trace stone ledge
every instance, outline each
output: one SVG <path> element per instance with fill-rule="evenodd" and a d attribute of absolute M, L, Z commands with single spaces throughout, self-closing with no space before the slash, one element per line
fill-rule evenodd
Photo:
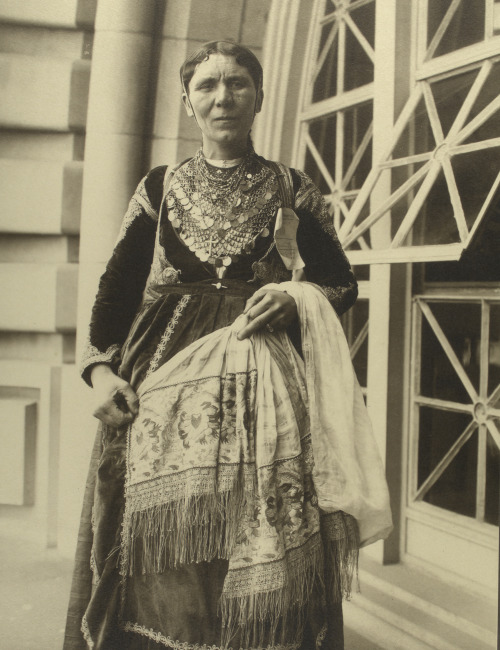
<path fill-rule="evenodd" d="M 0 7 L 0 20 L 6 22 L 13 22 L 21 24 L 30 24 L 59 27 L 74 28 L 76 24 L 77 10 L 80 0 L 52 0 L 49 2 L 45 2 L 38 0 L 2 0 Z"/>
<path fill-rule="evenodd" d="M 73 236 L 69 237 L 62 235 L 29 235 L 0 233 L 0 263 L 46 263 L 50 264 L 63 263 L 73 263 L 78 262 L 78 238 Z"/>

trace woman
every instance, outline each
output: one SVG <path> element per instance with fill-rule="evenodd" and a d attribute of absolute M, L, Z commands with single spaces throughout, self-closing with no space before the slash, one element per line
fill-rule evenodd
<path fill-rule="evenodd" d="M 101 423 L 88 484 L 64 650 L 85 647 L 79 627 L 89 646 L 97 650 L 153 648 L 286 648 L 343 648 L 341 598 L 349 594 L 359 543 L 357 509 L 340 509 L 335 492 L 356 494 L 350 503 L 375 500 L 364 539 L 379 537 L 389 529 L 386 494 L 380 468 L 375 483 L 362 479 L 353 491 L 341 474 L 362 475 L 353 444 L 344 440 L 350 427 L 360 428 L 359 398 L 345 346 L 318 355 L 319 327 L 333 327 L 331 336 L 338 337 L 338 321 L 326 297 L 339 315 L 356 299 L 356 283 L 320 193 L 304 173 L 261 159 L 251 148 L 250 129 L 263 101 L 261 65 L 249 49 L 220 40 L 205 45 L 181 66 L 184 106 L 202 131 L 202 147 L 195 157 L 172 169 L 154 168 L 138 186 L 125 217 L 119 239 L 101 281 L 93 311 L 82 375 L 96 392 L 96 414 Z M 352 408 L 338 437 L 325 433 L 330 421 L 343 422 L 344 403 L 329 417 L 325 402 L 346 401 L 340 388 L 332 400 L 323 394 L 330 382 L 322 368 L 328 358 L 337 383 L 348 385 Z M 92 579 L 85 568 L 91 555 Z M 311 439 L 312 429 L 323 432 Z"/>

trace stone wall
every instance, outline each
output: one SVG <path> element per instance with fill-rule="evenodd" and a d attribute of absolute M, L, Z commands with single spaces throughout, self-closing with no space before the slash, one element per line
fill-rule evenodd
<path fill-rule="evenodd" d="M 155 164 L 176 162 L 194 153 L 201 142 L 195 124 L 187 118 L 181 103 L 178 69 L 186 54 L 204 41 L 224 38 L 237 39 L 261 55 L 270 0 L 47 0 L 0 0 L 0 77 L 2 100 L 0 107 L 0 288 L 2 300 L 0 315 L 0 436 L 4 452 L 0 470 L 8 487 L 0 496 L 0 517 L 4 529 L 14 536 L 33 536 L 43 545 L 58 546 L 66 555 L 73 553 L 88 462 L 97 422 L 91 417 L 91 391 L 80 381 L 76 366 L 99 276 L 112 249 L 130 195 L 143 174 Z"/>
<path fill-rule="evenodd" d="M 11 524 L 10 528 L 37 536 L 44 544 L 55 545 L 58 491 L 57 485 L 61 378 L 65 365 L 74 363 L 77 303 L 78 247 L 87 102 L 96 0 L 53 0 L 49 2 L 0 0 L 0 79 L 2 100 L 0 104 L 0 290 L 2 297 L 0 313 L 0 434 L 2 450 L 2 487 L 0 491 L 0 517 Z"/>

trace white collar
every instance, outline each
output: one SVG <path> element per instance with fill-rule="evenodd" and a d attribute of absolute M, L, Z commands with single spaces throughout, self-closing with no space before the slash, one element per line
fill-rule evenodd
<path fill-rule="evenodd" d="M 223 168 L 229 168 L 234 167 L 238 165 L 242 162 L 244 158 L 240 156 L 240 158 L 229 160 L 211 159 L 205 158 L 206 162 L 211 165 L 216 167 Z"/>

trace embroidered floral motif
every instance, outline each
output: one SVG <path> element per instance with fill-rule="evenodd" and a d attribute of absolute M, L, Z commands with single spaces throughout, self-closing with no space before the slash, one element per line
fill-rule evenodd
<path fill-rule="evenodd" d="M 315 585 L 321 584 L 323 567 L 319 509 L 312 502 L 313 492 L 303 478 L 311 471 L 310 456 L 311 439 L 307 431 L 307 409 L 297 392 L 290 394 L 280 368 L 265 349 L 258 367 L 255 360 L 256 349 L 251 342 L 241 343 L 230 328 L 223 328 L 204 338 L 150 375 L 142 385 L 139 413 L 130 429 L 121 571 L 123 576 L 161 572 L 168 568 L 220 558 L 229 559 L 229 569 L 225 578 L 221 602 L 224 640 L 228 642 L 238 630 L 242 635 L 242 645 L 281 644 L 301 638 L 302 612 Z M 288 616 L 295 622 L 280 628 L 279 618 Z"/>
<path fill-rule="evenodd" d="M 90 343 L 90 338 L 87 336 L 87 342 L 84 348 L 84 354 L 83 352 L 80 368 L 81 374 L 88 366 L 100 363 L 113 363 L 119 355 L 120 351 L 120 346 L 116 344 L 111 345 L 105 352 L 101 351 Z"/>
<path fill-rule="evenodd" d="M 172 335 L 181 315 L 192 296 L 186 293 L 181 299 L 177 305 L 172 316 L 160 341 L 154 355 L 151 360 L 149 368 L 146 375 L 147 377 L 157 369 L 163 353 Z"/>

